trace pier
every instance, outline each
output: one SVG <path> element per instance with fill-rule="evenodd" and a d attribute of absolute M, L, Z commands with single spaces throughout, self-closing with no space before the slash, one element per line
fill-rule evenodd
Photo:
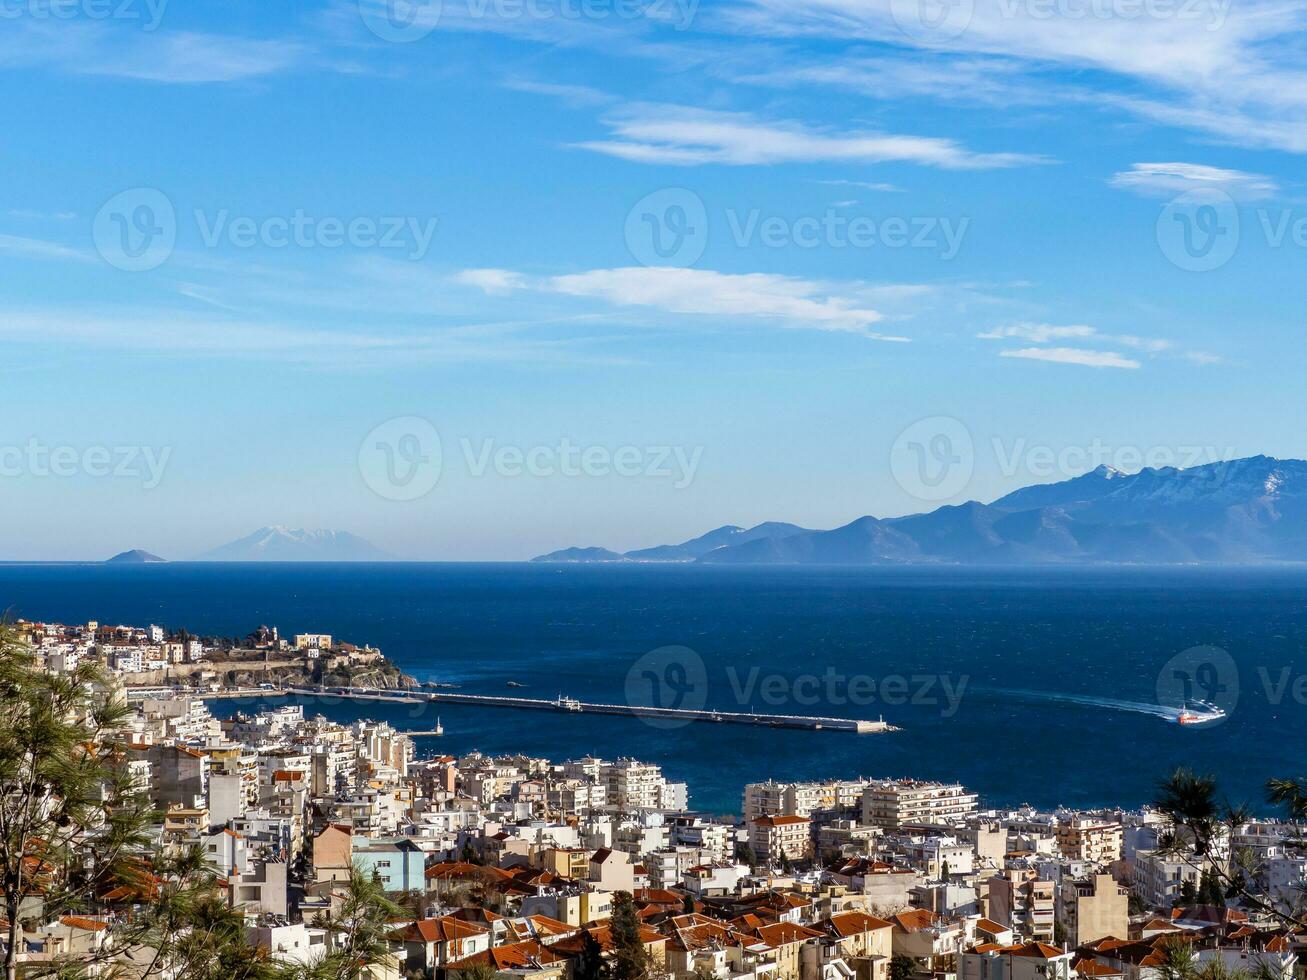
<path fill-rule="evenodd" d="M 552 699 L 454 693 L 439 691 L 290 686 L 282 688 L 235 689 L 215 692 L 200 692 L 196 695 L 203 699 L 296 696 L 335 698 L 347 700 L 378 701 L 407 704 L 442 703 L 521 710 L 540 710 L 747 725 L 776 728 L 814 730 L 863 734 L 894 732 L 900 730 L 882 719 L 866 720 L 832 717 L 728 711 L 708 709 L 684 709 L 583 702 L 562 696 Z"/>

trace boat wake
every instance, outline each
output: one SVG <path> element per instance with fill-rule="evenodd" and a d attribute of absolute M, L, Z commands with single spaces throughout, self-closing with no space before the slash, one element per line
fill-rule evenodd
<path fill-rule="evenodd" d="M 994 693 L 1017 698 L 1065 703 L 1071 703 L 1119 711 L 1152 715 L 1173 722 L 1178 722 L 1182 712 L 1181 708 L 1141 702 L 1137 702 L 1086 695 L 1018 689 L 1001 689 L 995 688 L 990 690 Z"/>

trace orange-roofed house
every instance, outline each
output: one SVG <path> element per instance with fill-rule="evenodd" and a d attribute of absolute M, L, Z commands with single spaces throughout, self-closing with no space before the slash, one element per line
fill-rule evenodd
<path fill-rule="evenodd" d="M 893 923 L 858 910 L 851 910 L 834 914 L 818 923 L 817 928 L 821 929 L 838 950 L 839 955 L 855 972 L 857 980 L 887 980 L 889 963 L 893 952 Z"/>
<path fill-rule="evenodd" d="M 534 980 L 563 980 L 569 973 L 570 960 L 544 945 L 533 940 L 524 940 L 495 947 L 450 964 L 443 973 L 446 979 L 455 973 L 477 965 L 487 966 L 494 970 L 497 976 L 505 978 L 530 978 Z"/>
<path fill-rule="evenodd" d="M 434 976 L 434 971 L 454 961 L 466 959 L 491 948 L 491 929 L 487 926 L 449 916 L 417 920 L 393 934 L 392 938 L 403 943 L 405 954 L 406 972 L 420 972 L 427 976 Z"/>
<path fill-rule="evenodd" d="M 988 944 L 966 951 L 958 959 L 957 980 L 1072 980 L 1072 965 L 1076 953 L 1063 947 L 1040 942 L 1028 942 L 1019 945 L 1003 946 Z"/>
<path fill-rule="evenodd" d="M 957 921 L 937 914 L 925 909 L 912 909 L 886 917 L 893 924 L 892 949 L 894 955 L 905 955 L 921 964 L 929 971 L 951 960 L 962 947 L 965 936 L 963 926 Z"/>

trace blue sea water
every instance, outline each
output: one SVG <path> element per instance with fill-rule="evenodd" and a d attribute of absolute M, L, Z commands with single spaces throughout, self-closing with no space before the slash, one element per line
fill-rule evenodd
<path fill-rule="evenodd" d="M 407 729 L 427 729 L 439 714 L 447 735 L 419 741 L 420 754 L 523 751 L 560 760 L 584 754 L 629 755 L 661 763 L 669 777 L 689 782 L 693 807 L 714 812 L 739 812 L 741 786 L 752 780 L 866 775 L 958 779 L 995 805 L 1138 805 L 1151 800 L 1157 780 L 1179 764 L 1215 774 L 1231 799 L 1261 803 L 1267 777 L 1303 774 L 1307 708 L 1307 647 L 1307 570 L 1288 568 L 1046 569 L 908 568 L 759 568 L 398 563 L 367 565 L 0 565 L 0 607 L 28 619 L 165 624 L 203 634 L 243 635 L 264 622 L 287 633 L 313 631 L 376 646 L 418 678 L 457 684 L 466 692 L 623 701 L 629 669 L 646 652 L 672 644 L 693 648 L 706 663 L 710 707 L 886 719 L 903 731 L 875 736 L 701 723 L 664 731 L 627 717 L 450 706 L 315 703 L 310 709 L 335 718 L 380 717 Z M 1222 648 L 1231 658 L 1201 680 L 1231 712 L 1227 721 L 1209 728 L 1182 728 L 1146 711 L 1183 650 L 1202 645 Z M 861 704 L 831 703 L 827 685 L 856 675 Z M 220 702 L 216 713 L 237 710 L 234 702 Z"/>

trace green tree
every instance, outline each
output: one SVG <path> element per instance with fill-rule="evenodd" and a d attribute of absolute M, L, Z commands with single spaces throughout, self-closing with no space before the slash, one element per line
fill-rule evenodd
<path fill-rule="evenodd" d="M 610 980 L 649 980 L 653 971 L 652 958 L 640 935 L 640 923 L 632 895 L 627 891 L 614 892 L 610 924 L 612 950 L 607 972 Z"/>
<path fill-rule="evenodd" d="M 112 743 L 112 736 L 128 713 L 122 702 L 93 695 L 93 685 L 106 686 L 97 666 L 88 661 L 64 675 L 43 671 L 9 626 L 0 626 L 0 900 L 7 924 L 4 958 L 7 979 L 16 978 L 22 916 L 38 901 L 47 919 L 91 907 L 94 896 L 110 882 L 140 880 L 142 869 L 135 857 L 145 850 L 152 813 L 147 799 L 133 786 Z"/>
<path fill-rule="evenodd" d="M 404 917 L 404 910 L 387 896 L 379 876 L 368 874 L 356 865 L 351 871 L 338 912 L 331 916 L 319 916 L 313 924 L 329 929 L 334 940 L 331 950 L 323 958 L 307 966 L 290 968 L 285 972 L 285 980 L 360 980 L 370 975 L 368 968 L 393 956 L 390 938 L 395 920 Z"/>
<path fill-rule="evenodd" d="M 897 954 L 892 956 L 889 967 L 889 980 L 911 980 L 915 967 L 913 959 L 903 954 Z"/>
<path fill-rule="evenodd" d="M 1233 848 L 1225 855 L 1232 834 L 1251 817 L 1247 807 L 1219 803 L 1216 779 L 1179 768 L 1161 782 L 1154 806 L 1169 819 L 1169 828 L 1159 838 L 1159 851 L 1187 864 L 1200 875 L 1200 889 L 1188 887 L 1193 899 L 1209 900 L 1220 905 L 1230 898 L 1296 932 L 1307 926 L 1307 895 L 1301 894 L 1290 900 L 1272 901 L 1252 887 L 1262 872 L 1255 854 L 1249 848 Z M 1285 807 L 1291 819 L 1298 821 L 1307 818 L 1307 786 L 1301 780 L 1273 779 L 1266 784 L 1267 801 Z"/>
<path fill-rule="evenodd" d="M 118 736 L 129 712 L 121 702 L 103 693 L 110 688 L 98 666 L 88 661 L 66 674 L 44 671 L 10 628 L 0 625 L 0 898 L 7 923 L 4 954 L 7 979 L 17 975 L 23 917 L 37 910 L 43 923 L 68 914 L 97 914 L 109 909 L 121 912 L 96 952 L 23 967 L 25 975 L 84 976 L 115 960 L 131 960 L 133 974 L 144 979 L 168 975 L 189 980 L 258 980 L 272 976 L 274 966 L 247 943 L 242 916 L 227 906 L 217 872 L 197 849 L 171 855 L 158 853 L 149 831 L 161 818 L 128 773 Z"/>
<path fill-rule="evenodd" d="M 606 971 L 606 967 L 601 946 L 590 932 L 583 932 L 581 951 L 573 965 L 573 974 L 574 980 L 603 980 Z"/>
<path fill-rule="evenodd" d="M 495 980 L 497 973 L 492 967 L 484 963 L 477 963 L 451 973 L 451 980 Z"/>

